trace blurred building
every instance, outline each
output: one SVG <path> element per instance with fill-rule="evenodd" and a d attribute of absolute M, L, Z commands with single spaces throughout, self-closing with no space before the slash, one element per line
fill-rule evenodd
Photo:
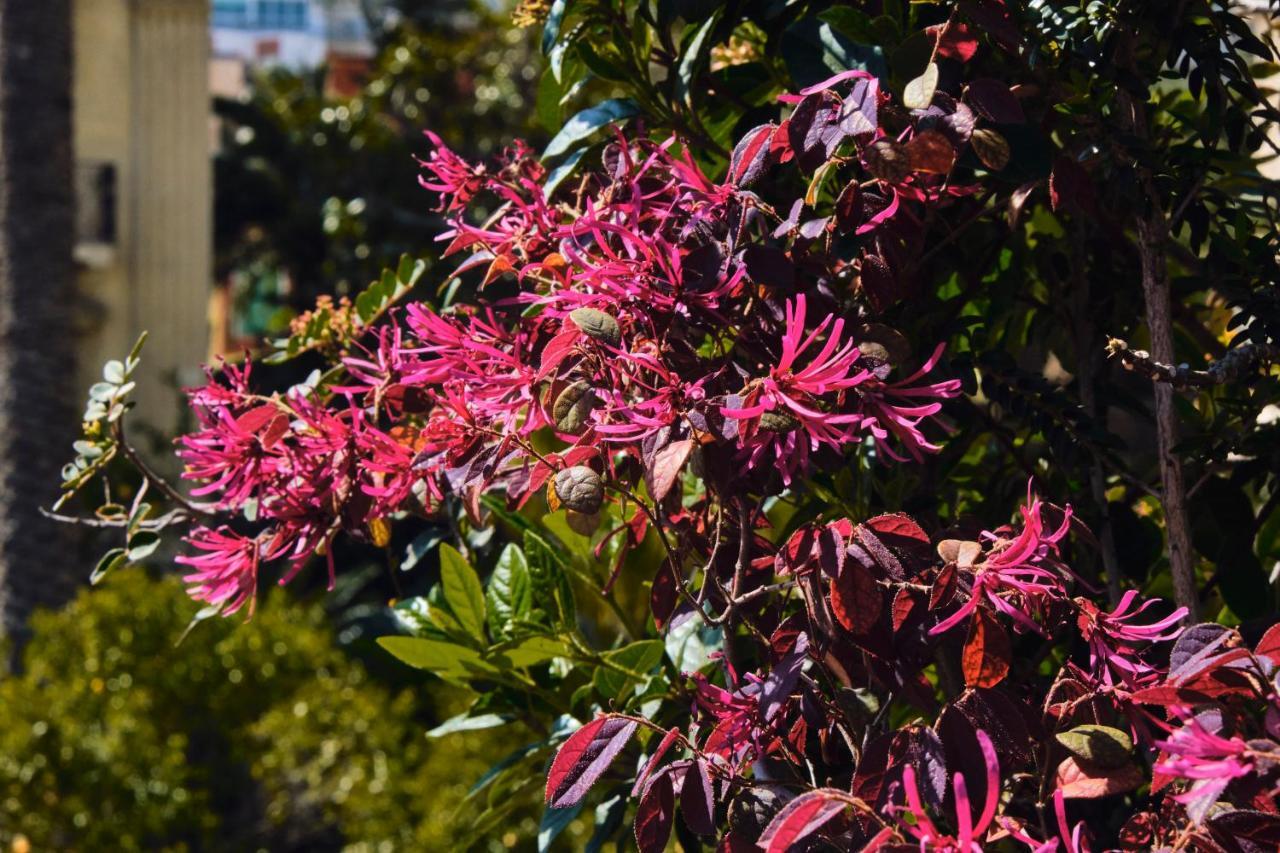
<path fill-rule="evenodd" d="M 212 45 L 214 56 L 236 58 L 253 65 L 282 65 L 295 70 L 314 68 L 323 64 L 344 65 L 366 61 L 374 54 L 364 13 L 358 0 L 213 0 L 211 24 Z"/>
<path fill-rule="evenodd" d="M 77 196 L 76 254 L 82 300 L 77 325 L 79 384 L 83 389 L 98 379 L 103 361 L 124 356 L 141 330 L 149 333 L 136 395 L 139 405 L 136 421 L 172 435 L 181 411 L 179 388 L 196 380 L 208 350 L 208 304 L 212 274 L 212 176 L 209 145 L 209 0 L 73 0 L 73 111 Z"/>

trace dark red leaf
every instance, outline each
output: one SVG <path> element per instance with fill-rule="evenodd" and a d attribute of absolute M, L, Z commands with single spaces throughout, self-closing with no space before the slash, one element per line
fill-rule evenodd
<path fill-rule="evenodd" d="M 839 576 L 831 582 L 830 605 L 836 620 L 847 630 L 855 634 L 864 634 L 878 622 L 883 604 L 883 596 L 879 584 L 869 570 L 859 560 L 847 560 Z"/>
<path fill-rule="evenodd" d="M 896 278 L 886 260 L 879 255 L 869 252 L 863 255 L 860 270 L 860 282 L 862 291 L 868 299 L 873 309 L 878 312 L 883 311 L 897 301 L 899 294 Z"/>
<path fill-rule="evenodd" d="M 1055 782 L 1058 789 L 1062 790 L 1064 797 L 1070 799 L 1086 799 L 1103 797 L 1130 791 L 1142 784 L 1144 780 L 1142 772 L 1134 764 L 1106 770 L 1094 768 L 1086 769 L 1075 758 L 1069 757 L 1059 765 Z"/>
<path fill-rule="evenodd" d="M 1096 212 L 1096 200 L 1094 187 L 1088 173 L 1072 157 L 1060 156 L 1053 163 L 1049 184 L 1051 207 L 1056 212 L 1065 209 L 1075 212 L 1092 213 Z"/>
<path fill-rule="evenodd" d="M 835 525 L 827 525 L 818 532 L 815 548 L 817 560 L 820 568 L 825 575 L 831 578 L 838 577 L 845 563 L 847 555 L 847 545 L 842 535 Z"/>
<path fill-rule="evenodd" d="M 641 773 L 638 777 L 631 791 L 631 796 L 635 797 L 643 790 L 648 779 L 652 774 L 661 760 L 677 740 L 681 731 L 678 726 L 668 731 L 653 754 L 646 763 Z"/>
<path fill-rule="evenodd" d="M 1232 640 L 1239 636 L 1232 629 L 1213 623 L 1201 623 L 1186 628 L 1175 642 L 1170 654 L 1170 662 L 1168 680 L 1175 682 L 1184 680 L 1207 668 L 1212 658 Z"/>
<path fill-rule="evenodd" d="M 1228 849 L 1237 849 L 1244 853 L 1268 853 L 1280 849 L 1280 816 L 1260 811 L 1245 809 L 1234 809 L 1212 817 L 1207 822 L 1212 833 L 1227 845 Z"/>
<path fill-rule="evenodd" d="M 660 503 L 670 492 L 676 482 L 693 446 L 693 442 L 687 438 L 669 443 L 654 453 L 652 459 L 652 464 L 646 468 L 646 484 L 655 503 Z"/>
<path fill-rule="evenodd" d="M 799 573 L 807 569 L 816 543 L 816 530 L 810 525 L 806 525 L 793 533 L 775 556 L 774 570 L 777 574 L 784 575 Z"/>
<path fill-rule="evenodd" d="M 760 178 L 767 166 L 771 140 L 778 129 L 776 125 L 770 123 L 755 128 L 745 134 L 735 147 L 732 153 L 728 177 L 730 182 L 739 186 L 747 186 Z"/>
<path fill-rule="evenodd" d="M 918 572 L 934 562 L 934 550 L 929 537 L 911 517 L 903 513 L 891 513 L 874 517 L 865 522 L 864 527 L 874 532 L 879 541 L 890 548 L 898 557 L 907 573 Z"/>
<path fill-rule="evenodd" d="M 861 206 L 859 202 L 860 189 L 858 180 L 853 180 L 842 190 L 836 202 L 835 211 L 835 220 L 839 233 L 846 234 L 861 224 Z"/>
<path fill-rule="evenodd" d="M 855 82 L 850 92 L 843 100 L 839 114 L 839 123 L 841 131 L 848 136 L 859 136 L 873 134 L 878 126 L 878 82 L 874 80 L 860 79 Z"/>
<path fill-rule="evenodd" d="M 996 618 L 983 608 L 979 607 L 974 612 L 970 620 L 969 630 L 962 654 L 962 667 L 967 687 L 992 687 L 1001 682 L 1008 673 L 1012 658 L 1011 642 L 1006 631 Z"/>
<path fill-rule="evenodd" d="M 675 578 L 668 563 L 664 562 L 658 570 L 653 580 L 650 595 L 650 607 L 656 628 L 661 631 L 673 614 L 678 601 L 678 592 Z"/>
<path fill-rule="evenodd" d="M 1025 117 L 1021 105 L 1005 83 L 991 78 L 981 78 L 968 83 L 965 94 L 965 100 L 977 113 L 991 121 L 1003 124 L 1011 124 L 1025 122 Z"/>
<path fill-rule="evenodd" d="M 1278 666 L 1280 666 L 1280 622 L 1268 628 L 1254 650 L 1255 655 L 1269 659 Z"/>
<path fill-rule="evenodd" d="M 926 31 L 935 41 L 937 45 L 937 55 L 943 57 L 957 60 L 963 63 L 971 59 L 977 51 L 979 44 L 973 32 L 963 23 L 954 22 L 929 26 Z"/>
<path fill-rule="evenodd" d="M 686 826 L 694 833 L 700 835 L 713 835 L 716 830 L 714 789 L 709 770 L 704 761 L 699 758 L 694 761 L 685 775 L 681 791 L 681 812 Z"/>
<path fill-rule="evenodd" d="M 608 768 L 612 761 L 625 746 L 636 729 L 637 722 L 623 718 L 606 715 L 597 718 L 571 734 L 558 750 L 549 772 L 545 792 L 545 800 L 551 808 L 567 808 L 580 802 L 590 788 Z"/>
<path fill-rule="evenodd" d="M 949 604 L 954 595 L 957 583 L 957 565 L 953 562 L 948 562 L 939 572 L 930 590 L 929 609 L 932 611 Z"/>
<path fill-rule="evenodd" d="M 923 593 L 909 587 L 901 587 L 895 595 L 892 606 L 892 623 L 894 632 L 901 631 L 908 621 L 922 618 L 926 603 Z"/>
<path fill-rule="evenodd" d="M 979 688 L 967 692 L 949 707 L 962 715 L 973 729 L 987 732 L 1003 766 L 1020 765 L 1033 761 L 1032 736 L 1027 723 L 1017 704 L 1000 690 Z"/>
<path fill-rule="evenodd" d="M 655 779 L 645 792 L 638 805 L 634 825 L 634 833 L 640 853 L 661 853 L 665 848 L 671 833 L 674 817 L 674 794 L 672 781 L 670 774 L 664 773 Z"/>
<path fill-rule="evenodd" d="M 848 795 L 841 791 L 830 789 L 818 789 L 803 793 L 787 803 L 768 825 L 756 844 L 768 853 L 785 853 L 795 844 L 817 831 L 826 823 L 841 813 L 848 804 Z"/>
<path fill-rule="evenodd" d="M 759 698 L 759 703 L 763 717 L 767 722 L 774 717 L 792 693 L 799 678 L 807 653 L 809 642 L 807 634 L 800 633 L 797 637 L 793 649 L 782 658 L 773 668 L 762 686 Z"/>
<path fill-rule="evenodd" d="M 941 174 L 949 173 L 955 162 L 956 151 L 946 137 L 937 131 L 927 130 L 914 135 L 906 144 L 906 151 L 912 170 L 923 172 Z"/>

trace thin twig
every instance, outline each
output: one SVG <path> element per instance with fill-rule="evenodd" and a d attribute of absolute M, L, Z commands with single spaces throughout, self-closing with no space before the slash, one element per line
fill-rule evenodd
<path fill-rule="evenodd" d="M 1126 341 L 1112 337 L 1107 342 L 1107 355 L 1119 359 L 1126 368 L 1143 374 L 1154 382 L 1165 383 L 1179 389 L 1194 387 L 1210 387 L 1238 380 L 1252 371 L 1258 364 L 1280 361 L 1280 345 L 1261 343 L 1245 344 L 1230 350 L 1222 358 L 1212 361 L 1206 369 L 1196 370 L 1185 364 L 1174 365 L 1156 360 L 1151 354 L 1144 350 L 1132 349 Z"/>

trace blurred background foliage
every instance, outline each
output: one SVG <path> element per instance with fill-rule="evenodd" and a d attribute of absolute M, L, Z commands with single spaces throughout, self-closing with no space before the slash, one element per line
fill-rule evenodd
<path fill-rule="evenodd" d="M 537 145 L 547 137 L 535 124 L 534 103 L 540 65 L 535 31 L 512 27 L 509 8 L 480 0 L 393 0 L 379 6 L 373 22 L 377 53 L 358 92 L 345 98 L 326 90 L 326 68 L 300 72 L 276 66 L 256 73 L 246 99 L 216 99 L 220 144 L 215 160 L 215 227 L 216 277 L 233 280 L 237 332 L 248 342 L 281 332 L 294 314 L 312 306 L 320 294 L 338 298 L 357 292 L 405 252 L 432 261 L 441 219 L 432 213 L 433 199 L 418 186 L 416 155 L 425 151 L 424 129 L 431 129 L 466 157 L 491 157 L 517 137 Z"/>
<path fill-rule="evenodd" d="M 371 661 L 378 675 L 335 641 L 331 619 L 321 608 L 292 601 L 283 592 L 269 597 L 251 620 L 204 621 L 179 643 L 197 608 L 175 578 L 155 580 L 138 568 L 117 573 L 60 611 L 37 613 L 19 673 L 0 678 L 0 844 L 24 837 L 34 850 L 452 850 L 465 825 L 454 818 L 470 787 L 509 745 L 489 732 L 466 732 L 430 742 L 423 732 L 464 707 L 461 691 L 442 684 L 408 690 L 380 653 Z M 537 812 L 515 814 L 505 846 L 532 835 Z M 505 850 L 503 832 L 494 834 L 487 847 Z"/>

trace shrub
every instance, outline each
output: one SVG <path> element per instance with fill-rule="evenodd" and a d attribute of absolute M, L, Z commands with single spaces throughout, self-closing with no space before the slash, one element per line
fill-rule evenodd
<path fill-rule="evenodd" d="M 38 849 L 243 849 L 249 845 L 319 849 L 444 849 L 457 832 L 451 818 L 471 783 L 497 755 L 484 732 L 430 747 L 423 733 L 435 708 L 446 712 L 459 701 L 446 687 L 415 697 L 372 680 L 362 665 L 336 646 L 323 611 L 276 597 L 245 625 L 206 621 L 179 644 L 195 610 L 175 580 L 152 580 L 139 570 L 126 570 L 59 611 L 36 614 L 21 673 L 0 679 L 0 842 L 24 836 Z"/>

